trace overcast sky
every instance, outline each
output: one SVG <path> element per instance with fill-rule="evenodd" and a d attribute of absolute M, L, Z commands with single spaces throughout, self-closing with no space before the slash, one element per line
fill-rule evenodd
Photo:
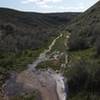
<path fill-rule="evenodd" d="M 15 9 L 27 11 L 44 12 L 82 12 L 89 8 L 90 7 L 98 1 L 100 0 L 0 0 L 0 7 L 14 8 Z"/>

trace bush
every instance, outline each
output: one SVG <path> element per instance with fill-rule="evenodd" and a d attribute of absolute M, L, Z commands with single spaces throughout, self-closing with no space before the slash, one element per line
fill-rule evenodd
<path fill-rule="evenodd" d="M 73 64 L 72 65 L 67 74 L 68 80 L 69 94 L 77 93 L 78 92 L 82 90 L 82 88 L 83 90 L 86 83 L 88 77 L 88 73 L 85 67 L 86 67 L 86 65 L 84 61 L 80 61 L 78 62 L 77 62 Z"/>
<path fill-rule="evenodd" d="M 82 60 L 79 61 L 75 62 L 77 63 L 73 63 L 67 72 L 68 83 L 67 81 L 69 92 L 69 96 L 77 95 L 78 94 L 82 92 L 85 92 L 93 94 L 100 95 L 100 87 L 99 89 L 100 85 L 100 76 L 99 78 L 100 74 L 100 67 L 99 67 L 100 65 L 98 64 L 92 64 Z M 95 67 L 95 69 L 93 68 L 92 70 L 92 67 Z"/>
<path fill-rule="evenodd" d="M 15 31 L 15 26 L 13 24 L 7 23 L 8 24 L 4 24 L 0 25 L 0 29 L 3 33 L 4 36 L 11 34 Z"/>
<path fill-rule="evenodd" d="M 95 46 L 96 48 L 96 55 L 100 55 L 100 38 L 99 36 L 96 40 Z"/>
<path fill-rule="evenodd" d="M 77 34 L 73 34 L 70 36 L 69 43 L 68 41 L 69 50 L 74 51 L 72 50 L 77 50 L 84 49 L 88 48 L 88 44 L 86 38 L 83 38 L 77 35 Z"/>

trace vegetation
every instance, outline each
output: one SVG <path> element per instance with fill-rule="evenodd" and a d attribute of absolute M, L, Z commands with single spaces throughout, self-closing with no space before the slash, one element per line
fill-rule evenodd
<path fill-rule="evenodd" d="M 100 100 L 100 90 L 99 86 L 100 82 L 100 77 L 99 79 L 100 73 L 99 74 L 100 68 L 100 38 L 99 40 L 100 34 L 100 28 L 99 30 L 100 24 L 100 9 L 99 11 L 100 5 L 100 1 L 97 3 L 85 12 L 79 16 L 74 20 L 71 23 L 71 24 L 67 29 L 71 34 L 68 44 L 69 50 L 69 63 L 66 69 L 65 75 L 68 79 L 69 93 L 69 100 Z"/>
<path fill-rule="evenodd" d="M 72 50 L 87 49 L 85 48 L 93 47 L 96 43 L 96 41 L 99 41 L 100 33 L 99 35 L 100 31 L 100 28 L 99 30 L 100 24 L 100 12 L 99 8 L 100 2 L 99 2 L 85 12 L 78 17 L 73 21 L 72 20 L 72 24 L 68 27 L 67 28 L 71 33 L 70 40 L 69 38 L 69 43 L 68 43 L 69 45 L 69 49 Z"/>
<path fill-rule="evenodd" d="M 40 92 L 34 91 L 31 93 L 26 93 L 22 95 L 18 96 L 11 97 L 10 100 L 41 100 L 41 97 L 39 93 Z"/>
<path fill-rule="evenodd" d="M 66 75 L 68 78 L 69 94 L 69 100 L 74 100 L 78 99 L 77 100 L 81 99 L 81 95 L 83 97 L 82 100 L 97 100 L 95 99 L 99 100 L 100 98 L 100 90 L 99 88 L 100 80 L 99 76 L 100 72 L 99 74 L 100 68 L 100 64 L 92 64 L 83 60 L 79 60 L 79 61 L 72 63 L 72 64 L 68 70 L 67 68 L 67 73 Z M 94 67 L 94 70 L 90 68 L 93 67 Z"/>
<path fill-rule="evenodd" d="M 52 48 L 51 52 L 57 51 L 61 52 L 65 52 L 66 51 L 65 48 L 66 48 L 65 44 L 67 40 L 66 41 L 66 37 L 68 33 L 66 32 L 61 32 L 62 35 L 63 36 L 58 39 L 57 40 L 55 44 Z"/>

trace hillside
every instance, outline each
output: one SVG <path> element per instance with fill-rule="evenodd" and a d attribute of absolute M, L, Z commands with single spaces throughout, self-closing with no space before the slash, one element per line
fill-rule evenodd
<path fill-rule="evenodd" d="M 70 25 L 65 29 L 70 32 L 70 36 L 68 44 L 68 47 L 69 61 L 66 73 L 65 73 L 68 80 L 69 90 L 69 100 L 100 100 L 100 76 L 99 78 L 100 74 L 100 28 L 100 1 L 83 13 L 73 20 Z"/>
<path fill-rule="evenodd" d="M 73 20 L 75 16 L 76 17 L 80 14 L 82 13 L 72 12 L 66 12 L 68 13 L 64 12 L 62 13 L 48 13 L 45 15 L 49 16 L 56 21 L 57 25 L 58 23 L 62 24 L 70 24 L 68 22 L 72 21 L 71 20 L 72 18 Z M 66 23 L 66 22 L 67 22 L 68 23 Z"/>
<path fill-rule="evenodd" d="M 69 46 L 70 46 L 70 50 L 72 48 L 72 49 L 81 49 L 81 44 L 76 43 L 77 41 L 81 41 L 83 45 L 82 50 L 83 48 L 87 48 L 93 46 L 93 44 L 95 44 L 96 41 L 97 41 L 100 34 L 99 33 L 100 33 L 99 27 L 100 27 L 100 10 L 99 9 L 100 9 L 100 1 L 93 6 L 92 7 L 78 17 L 74 21 L 72 21 L 72 24 L 69 27 L 68 29 L 69 29 L 69 31 L 71 31 L 71 32 L 73 35 L 72 35 L 73 37 L 72 38 L 74 38 L 74 39 L 72 39 L 73 40 L 73 43 L 70 44 Z M 76 37 L 77 38 L 77 41 L 76 40 L 74 37 Z M 74 40 L 75 40 L 76 42 L 74 42 Z M 73 46 L 71 46 L 72 44 Z M 75 46 L 74 43 L 75 43 Z M 74 36 L 74 35 L 76 35 Z M 84 39 L 86 39 L 84 40 Z"/>
<path fill-rule="evenodd" d="M 0 27 L 1 33 L 0 37 L 2 41 L 1 40 L 0 47 L 0 51 L 12 51 L 16 52 L 24 49 L 30 49 L 28 48 L 35 49 L 40 47 L 45 43 L 43 42 L 48 42 L 50 36 L 56 36 L 57 34 L 58 33 L 53 31 L 57 30 L 57 28 L 58 26 L 64 24 L 65 22 L 67 23 L 77 15 L 78 15 L 78 13 L 74 14 L 73 13 L 57 14 L 44 14 L 38 13 L 26 12 L 22 12 L 10 9 L 4 8 L 0 8 Z M 10 41 L 7 39 L 11 38 Z M 72 17 L 69 18 L 69 16 L 70 16 Z M 7 42 L 8 40 L 8 44 Z M 68 16 L 68 19 L 67 17 Z"/>

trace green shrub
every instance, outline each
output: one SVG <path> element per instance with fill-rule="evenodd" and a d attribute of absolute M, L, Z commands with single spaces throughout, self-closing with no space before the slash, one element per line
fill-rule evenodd
<path fill-rule="evenodd" d="M 71 51 L 85 49 L 89 47 L 89 46 L 86 39 L 82 37 L 77 35 L 78 34 L 72 34 L 70 37 L 68 44 L 69 50 Z"/>
<path fill-rule="evenodd" d="M 71 68 L 68 68 L 66 76 L 68 79 L 68 83 L 67 81 L 69 92 L 69 97 L 72 96 L 72 97 L 82 92 L 86 92 L 92 94 L 100 95 L 100 87 L 99 89 L 100 85 L 100 76 L 99 78 L 100 74 L 100 64 L 98 64 L 94 63 L 94 64 L 86 62 L 87 61 L 80 60 L 78 61 L 73 63 L 70 67 Z"/>
<path fill-rule="evenodd" d="M 86 83 L 88 77 L 88 73 L 85 67 L 86 67 L 86 66 L 85 62 L 81 61 L 79 62 L 77 62 L 71 65 L 72 66 L 68 69 L 67 76 L 68 80 L 69 94 L 77 93 L 78 92 L 82 90 L 82 88 L 83 90 Z"/>

